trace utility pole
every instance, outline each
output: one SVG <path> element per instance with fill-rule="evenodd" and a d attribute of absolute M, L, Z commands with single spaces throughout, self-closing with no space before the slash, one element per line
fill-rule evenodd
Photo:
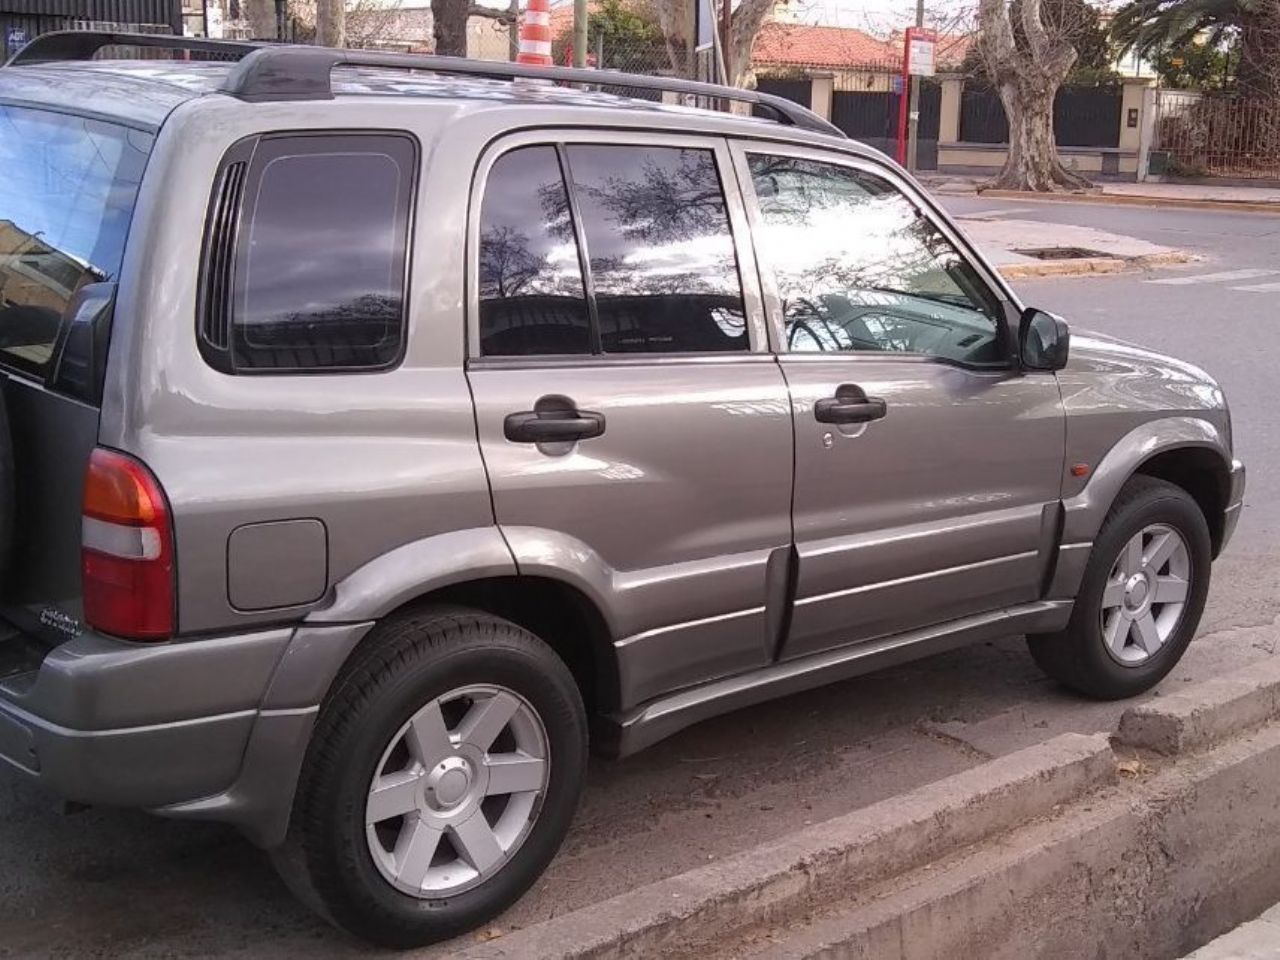
<path fill-rule="evenodd" d="M 510 0 L 509 9 L 510 16 L 509 29 L 509 42 L 510 48 L 509 59 L 514 61 L 520 49 L 520 15 L 519 0 Z"/>
<path fill-rule="evenodd" d="M 903 79 L 910 84 L 909 102 L 907 158 L 907 167 L 912 173 L 917 170 L 918 133 L 919 119 L 920 78 L 916 76 L 909 76 Z M 924 0 L 916 0 L 916 26 L 917 30 L 923 29 L 925 12 Z"/>
<path fill-rule="evenodd" d="M 587 62 L 588 27 L 588 5 L 587 0 L 574 0 L 574 30 L 573 53 L 573 65 L 580 68 L 586 66 Z"/>

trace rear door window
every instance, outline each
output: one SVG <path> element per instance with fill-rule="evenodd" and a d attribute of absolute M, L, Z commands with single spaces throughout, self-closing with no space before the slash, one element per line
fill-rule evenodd
<path fill-rule="evenodd" d="M 749 347 L 737 261 L 725 201 L 713 153 L 705 149 L 608 145 L 569 145 L 568 152 L 573 187 L 582 218 L 597 309 L 602 349 L 606 353 L 662 353 L 746 351 Z"/>
<path fill-rule="evenodd" d="M 77 293 L 87 284 L 117 281 L 123 258 L 125 243 L 141 179 L 154 140 L 150 134 L 94 119 L 0 104 L 0 363 L 44 378 L 52 367 L 59 335 Z"/>
<path fill-rule="evenodd" d="M 481 213 L 479 270 L 481 349 L 486 356 L 561 355 L 591 353 L 591 336 L 578 247 L 556 148 L 549 146 L 533 146 L 514 150 L 498 158 L 489 175 Z"/>
<path fill-rule="evenodd" d="M 486 357 L 585 354 L 658 354 L 740 352 L 750 350 L 741 282 L 725 196 L 714 152 L 706 148 L 623 144 L 548 144 L 517 148 L 499 157 L 488 175 L 481 209 L 478 265 L 480 350 Z"/>

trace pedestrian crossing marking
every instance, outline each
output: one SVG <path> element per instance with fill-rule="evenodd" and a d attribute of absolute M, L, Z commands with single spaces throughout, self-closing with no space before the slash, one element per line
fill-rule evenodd
<path fill-rule="evenodd" d="M 1251 268 L 1190 276 L 1179 276 L 1147 281 L 1151 283 L 1167 285 L 1187 285 L 1199 283 L 1226 282 L 1253 279 L 1264 277 L 1274 276 L 1280 272 L 1274 269 L 1260 269 Z"/>

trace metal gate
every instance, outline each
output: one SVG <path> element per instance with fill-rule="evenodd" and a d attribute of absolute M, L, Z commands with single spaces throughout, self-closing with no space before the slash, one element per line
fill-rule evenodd
<path fill-rule="evenodd" d="M 851 138 L 865 143 L 892 157 L 896 154 L 900 95 L 892 92 L 859 92 L 835 91 L 832 98 L 832 122 Z M 941 87 L 937 82 L 926 81 L 921 84 L 919 129 L 918 168 L 924 170 L 937 170 L 937 149 L 940 125 Z"/>
<path fill-rule="evenodd" d="M 1054 104 L 1054 127 L 1055 139 L 1058 146 L 1114 148 L 1119 146 L 1122 94 L 1119 89 L 1112 87 L 1081 87 L 1065 86 L 1059 89 Z M 1009 128 L 1003 105 L 997 93 L 986 87 L 966 85 L 961 98 L 960 139 L 965 142 L 1001 144 L 1009 142 Z"/>
<path fill-rule="evenodd" d="M 812 88 L 812 81 L 808 79 L 783 79 L 764 76 L 758 77 L 756 87 L 760 92 L 775 95 L 794 102 L 807 108 L 811 106 Z"/>
<path fill-rule="evenodd" d="M 1280 103 L 1228 94 L 1213 94 L 1188 91 L 1161 90 L 1157 93 L 1156 114 L 1152 144 L 1152 171 L 1184 176 L 1211 176 L 1280 179 Z"/>

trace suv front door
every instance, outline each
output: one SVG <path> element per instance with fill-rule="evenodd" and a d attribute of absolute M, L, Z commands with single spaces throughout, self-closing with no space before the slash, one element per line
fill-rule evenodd
<path fill-rule="evenodd" d="M 1063 413 L 1055 376 L 1020 372 L 1012 358 L 1014 335 L 998 285 L 962 252 L 964 246 L 892 172 L 872 163 L 811 150 L 734 144 L 735 162 L 746 193 L 767 312 L 792 397 L 796 444 L 794 523 L 798 568 L 794 610 L 784 653 L 788 657 L 928 626 L 1038 598 L 1055 536 L 1064 456 Z"/>
<path fill-rule="evenodd" d="M 780 639 L 790 537 L 792 431 L 785 380 L 768 347 L 757 290 L 739 270 L 734 236 L 747 233 L 726 144 L 721 139 L 577 132 L 516 135 L 499 143 L 482 159 L 473 194 L 470 354 L 468 369 L 496 518 L 523 574 L 568 579 L 605 612 L 618 653 L 622 709 L 675 688 L 744 671 L 771 661 Z"/>

